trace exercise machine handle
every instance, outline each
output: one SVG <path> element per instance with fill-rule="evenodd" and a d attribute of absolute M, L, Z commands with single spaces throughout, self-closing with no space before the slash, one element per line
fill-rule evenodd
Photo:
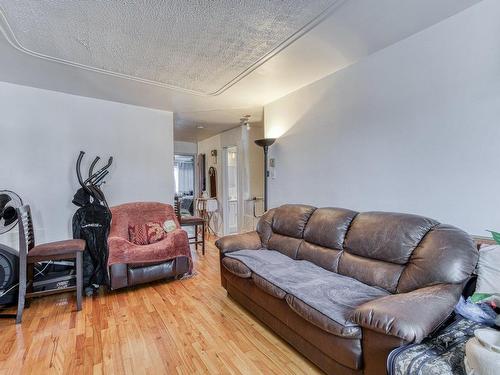
<path fill-rule="evenodd" d="M 82 178 L 81 171 L 81 162 L 85 154 L 85 152 L 84 151 L 80 151 L 77 161 L 76 166 L 76 172 L 78 180 L 79 183 L 86 192 L 92 195 L 92 194 L 91 190 L 87 187 Z"/>
<path fill-rule="evenodd" d="M 89 180 L 93 174 L 93 171 L 95 166 L 100 159 L 100 158 L 101 157 L 97 156 L 96 157 L 92 163 L 91 163 L 88 174 L 88 175 Z"/>

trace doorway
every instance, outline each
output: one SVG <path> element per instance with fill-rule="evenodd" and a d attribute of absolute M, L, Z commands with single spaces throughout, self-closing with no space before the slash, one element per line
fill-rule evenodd
<path fill-rule="evenodd" d="M 238 182 L 239 178 L 238 163 L 238 146 L 232 146 L 224 149 L 224 186 L 223 190 L 224 194 L 224 234 L 231 234 L 238 233 L 239 227 L 239 186 Z"/>
<path fill-rule="evenodd" d="M 174 154 L 174 169 L 175 191 L 176 196 L 179 200 L 180 204 L 180 215 L 194 215 L 194 201 L 195 179 L 195 156 L 186 154 Z"/>

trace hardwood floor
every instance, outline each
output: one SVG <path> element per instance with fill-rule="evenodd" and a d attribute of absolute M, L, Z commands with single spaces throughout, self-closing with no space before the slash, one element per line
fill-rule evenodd
<path fill-rule="evenodd" d="M 186 280 L 154 283 L 121 291 L 102 293 L 98 296 L 84 299 L 84 309 L 76 313 L 75 297 L 69 294 L 62 294 L 33 300 L 30 307 L 24 312 L 22 325 L 16 326 L 13 320 L 0 320 L 0 375 L 11 374 L 321 374 L 319 370 L 227 296 L 225 290 L 220 286 L 218 254 L 213 242 L 209 241 L 205 257 L 194 251 L 196 276 Z"/>

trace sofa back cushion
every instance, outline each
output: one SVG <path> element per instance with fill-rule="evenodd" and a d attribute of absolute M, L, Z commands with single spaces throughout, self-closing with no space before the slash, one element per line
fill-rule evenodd
<path fill-rule="evenodd" d="M 319 208 L 314 211 L 309 220 L 304 230 L 303 240 L 298 250 L 297 259 L 307 260 L 333 272 L 337 272 L 338 263 L 343 246 L 344 239 L 348 229 L 357 212 L 345 209 L 337 208 Z"/>
<path fill-rule="evenodd" d="M 421 216 L 400 213 L 374 212 L 359 213 L 349 210 L 337 208 L 324 208 L 316 209 L 312 206 L 296 205 L 286 205 L 268 211 L 259 222 L 257 229 L 264 247 L 281 252 L 294 259 L 307 260 L 328 270 L 354 278 L 368 285 L 380 287 L 392 293 L 407 292 L 415 289 L 440 283 L 462 283 L 471 275 L 477 261 L 478 253 L 470 236 L 458 229 Z"/>
<path fill-rule="evenodd" d="M 284 205 L 277 208 L 274 214 L 272 225 L 273 232 L 279 234 L 290 237 L 301 239 L 303 238 L 304 229 L 309 219 L 316 208 L 306 205 L 292 205 Z"/>
<path fill-rule="evenodd" d="M 345 252 L 339 261 L 338 272 L 344 275 L 353 277 L 369 285 L 378 286 L 391 292 L 395 292 L 401 275 L 414 250 L 429 231 L 439 223 L 435 221 L 421 216 L 399 213 L 375 212 L 359 213 L 352 223 L 346 236 L 344 247 Z"/>
<path fill-rule="evenodd" d="M 380 287 L 392 293 L 396 291 L 399 279 L 405 267 L 404 265 L 401 265 L 360 256 L 354 255 L 344 251 L 340 257 L 337 272 L 346 276 L 352 277 L 368 285 Z"/>
<path fill-rule="evenodd" d="M 274 250 L 281 252 L 283 254 L 284 254 L 293 259 L 296 259 L 299 248 L 302 243 L 302 239 L 286 236 L 277 233 L 273 233 L 268 243 L 267 249 Z"/>
<path fill-rule="evenodd" d="M 310 217 L 315 210 L 315 207 L 304 205 L 283 205 L 283 206 L 276 208 L 273 215 L 271 224 L 272 234 L 267 243 L 267 249 L 276 250 L 296 260 L 298 250 L 302 242 L 304 229 Z"/>
<path fill-rule="evenodd" d="M 311 216 L 304 230 L 304 240 L 311 243 L 332 249 L 343 249 L 343 245 L 346 233 L 357 214 L 357 212 L 340 208 L 317 208 Z"/>
<path fill-rule="evenodd" d="M 345 240 L 345 249 L 348 253 L 362 257 L 403 265 L 407 263 L 410 258 L 413 251 L 430 229 L 437 225 L 438 222 L 421 216 L 399 213 L 375 212 L 368 212 L 358 214 L 351 226 Z"/>

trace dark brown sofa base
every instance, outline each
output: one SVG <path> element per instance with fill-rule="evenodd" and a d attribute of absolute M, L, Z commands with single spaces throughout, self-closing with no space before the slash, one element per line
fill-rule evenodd
<path fill-rule="evenodd" d="M 345 339 L 330 334 L 309 323 L 296 314 L 292 312 L 285 301 L 270 296 L 254 285 L 252 279 L 243 279 L 228 273 L 224 268 L 223 273 L 226 283 L 226 289 L 229 295 L 252 313 L 272 330 L 305 356 L 324 371 L 330 374 L 359 374 L 363 372 L 348 367 L 360 367 L 360 361 L 353 361 L 350 347 L 354 344 L 357 354 L 353 356 L 360 358 L 361 346 L 360 340 L 354 339 Z M 336 356 L 344 358 L 344 365 L 333 359 L 325 351 L 335 352 Z"/>
<path fill-rule="evenodd" d="M 110 271 L 111 289 L 113 290 L 130 286 L 183 275 L 189 271 L 189 259 L 186 257 L 180 257 L 173 260 L 162 262 L 135 264 L 115 264 L 110 267 Z"/>
<path fill-rule="evenodd" d="M 222 267 L 221 278 L 229 296 L 245 308 L 273 331 L 326 373 L 338 375 L 349 374 L 361 374 L 378 375 L 386 373 L 386 362 L 387 356 L 391 350 L 404 344 L 403 340 L 363 329 L 363 340 L 338 337 L 326 332 L 305 320 L 291 310 L 286 302 L 269 295 L 256 286 L 251 279 L 243 279 L 231 274 Z"/>
<path fill-rule="evenodd" d="M 339 364 L 327 356 L 290 328 L 247 297 L 231 284 L 229 284 L 228 293 L 234 300 L 243 306 L 248 310 L 262 322 L 312 362 L 324 371 L 330 374 L 361 374 L 361 372 L 353 370 Z"/>

